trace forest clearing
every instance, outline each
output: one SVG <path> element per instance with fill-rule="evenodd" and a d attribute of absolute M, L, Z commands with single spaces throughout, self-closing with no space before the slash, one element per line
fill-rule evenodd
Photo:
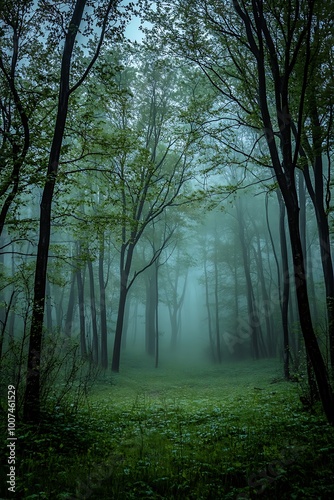
<path fill-rule="evenodd" d="M 326 423 L 317 406 L 310 414 L 299 400 L 305 388 L 303 382 L 290 384 L 282 378 L 278 364 L 271 361 L 228 363 L 218 367 L 207 364 L 192 366 L 168 365 L 157 372 L 154 368 L 148 369 L 145 363 L 132 358 L 126 360 L 124 373 L 101 381 L 92 390 L 83 406 L 71 412 L 70 400 L 66 406 L 60 407 L 38 431 L 27 426 L 18 429 L 20 452 L 16 498 L 33 499 L 111 499 L 115 500 L 136 499 L 257 499 L 328 499 L 334 495 L 333 428 Z M 2 481 L 1 497 L 6 497 Z"/>

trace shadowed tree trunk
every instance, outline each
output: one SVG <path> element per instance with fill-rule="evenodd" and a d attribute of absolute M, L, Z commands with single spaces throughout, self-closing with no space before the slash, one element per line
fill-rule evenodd
<path fill-rule="evenodd" d="M 100 316 L 101 343 L 101 364 L 102 368 L 107 369 L 108 365 L 108 358 L 107 329 L 107 322 L 106 299 L 106 287 L 104 273 L 104 261 L 105 247 L 104 234 L 103 232 L 100 238 L 99 259 L 98 265 L 99 281 L 99 294 Z"/>
<path fill-rule="evenodd" d="M 156 321 L 157 299 L 157 293 L 156 284 L 157 280 L 156 275 L 157 270 L 154 264 L 149 270 L 149 274 L 147 278 L 146 285 L 146 303 L 145 307 L 146 329 L 145 346 L 146 344 L 146 353 L 151 356 L 154 356 L 155 352 L 156 336 Z"/>
<path fill-rule="evenodd" d="M 86 333 L 85 315 L 85 311 L 84 288 L 84 278 L 80 267 L 76 272 L 77 283 L 78 289 L 78 294 L 79 316 L 80 338 L 81 357 L 86 358 L 87 356 Z"/>
<path fill-rule="evenodd" d="M 204 266 L 204 271 L 205 293 L 205 302 L 208 318 L 208 329 L 210 346 L 212 359 L 215 363 L 216 360 L 216 353 L 215 344 L 213 336 L 212 320 L 211 313 L 209 293 L 209 281 L 207 265 L 207 251 L 205 246 L 203 258 Z M 206 242 L 203 244 L 206 245 Z"/>
<path fill-rule="evenodd" d="M 254 253 L 257 265 L 257 269 L 259 277 L 263 306 L 263 313 L 265 321 L 266 326 L 267 338 L 267 349 L 269 356 L 274 356 L 273 339 L 272 325 L 270 319 L 270 301 L 265 279 L 263 264 L 263 257 L 261 249 L 260 238 L 259 231 L 253 219 L 252 221 L 255 232 L 256 238 L 256 248 L 254 248 Z"/>
<path fill-rule="evenodd" d="M 282 273 L 283 287 L 281 301 L 280 300 L 283 332 L 283 350 L 284 372 L 284 376 L 287 381 L 290 377 L 290 367 L 289 369 L 290 355 L 289 330 L 288 316 L 289 308 L 290 285 L 289 266 L 285 227 L 285 206 L 280 192 L 276 190 L 279 204 L 279 225 L 280 243 L 281 251 Z"/>
<path fill-rule="evenodd" d="M 314 371 L 323 407 L 329 422 L 334 424 L 334 397 L 327 370 L 317 340 L 313 327 L 310 309 L 299 223 L 299 208 L 295 180 L 295 172 L 301 136 L 302 115 L 305 98 L 310 57 L 311 31 L 313 15 L 314 2 L 310 2 L 303 19 L 304 29 L 300 36 L 303 43 L 297 46 L 305 48 L 303 63 L 304 76 L 300 93 L 298 127 L 295 150 L 293 154 L 291 123 L 289 104 L 289 78 L 293 67 L 287 58 L 283 69 L 278 64 L 279 59 L 274 41 L 263 10 L 263 1 L 254 2 L 249 10 L 235 0 L 234 7 L 244 26 L 249 45 L 249 50 L 253 54 L 257 69 L 258 101 L 267 144 L 272 164 L 286 208 L 292 254 L 296 292 L 301 329 L 303 334 L 306 350 L 310 358 Z M 273 79 L 276 110 L 277 125 L 280 132 L 280 149 L 282 160 L 278 151 L 272 119 L 270 112 L 267 89 L 267 74 L 270 70 Z M 287 34 L 286 47 L 293 43 L 294 29 Z M 284 56 L 290 59 L 291 55 L 287 50 Z M 270 60 L 269 68 L 266 64 L 268 56 Z"/>
<path fill-rule="evenodd" d="M 249 253 L 246 242 L 244 222 L 242 212 L 241 201 L 240 199 L 236 201 L 236 206 L 238 225 L 238 229 L 243 261 L 244 270 L 246 282 L 246 292 L 248 316 L 248 325 L 250 333 L 250 337 L 252 350 L 252 354 L 255 359 L 259 359 L 260 355 L 259 344 L 260 338 L 260 321 L 257 313 L 251 277 L 250 266 Z"/>
<path fill-rule="evenodd" d="M 221 353 L 220 330 L 220 322 L 219 313 L 220 309 L 219 298 L 219 287 L 218 264 L 218 241 L 219 241 L 217 233 L 217 229 L 215 227 L 214 255 L 213 256 L 214 280 L 214 287 L 215 309 L 215 330 L 216 348 L 216 352 L 218 363 L 220 364 L 222 360 Z"/>
<path fill-rule="evenodd" d="M 155 315 L 155 330 L 156 334 L 155 343 L 155 368 L 158 368 L 159 360 L 159 294 L 158 281 L 159 263 L 159 259 L 157 259 L 154 264 L 155 274 L 155 286 L 156 294 Z M 153 249 L 155 253 L 155 248 L 153 248 Z"/>
<path fill-rule="evenodd" d="M 38 422 L 40 417 L 40 364 L 45 298 L 46 277 L 51 228 L 51 209 L 55 185 L 58 171 L 58 167 L 68 109 L 68 104 L 70 92 L 69 82 L 70 76 L 70 66 L 74 44 L 87 0 L 77 0 L 66 36 L 61 65 L 60 88 L 57 115 L 52 144 L 48 163 L 47 176 L 43 191 L 40 212 L 39 240 L 38 245 L 35 276 L 33 308 L 29 343 L 26 387 L 24 399 L 24 420 L 31 423 Z"/>
<path fill-rule="evenodd" d="M 49 157 L 46 177 L 40 207 L 39 234 L 34 285 L 34 294 L 28 353 L 26 385 L 23 408 L 23 417 L 26 422 L 37 423 L 40 419 L 40 375 L 41 353 L 45 300 L 47 268 L 51 230 L 51 216 L 52 204 L 58 172 L 58 168 L 68 111 L 69 97 L 83 82 L 89 73 L 99 54 L 102 44 L 112 3 L 109 3 L 103 20 L 101 24 L 101 33 L 95 53 L 80 79 L 70 89 L 70 72 L 73 51 L 87 0 L 76 0 L 70 22 L 66 33 L 61 62 L 59 91 L 57 113 Z"/>
<path fill-rule="evenodd" d="M 70 337 L 72 332 L 73 320 L 74 313 L 75 297 L 76 293 L 75 292 L 76 289 L 75 284 L 75 273 L 73 273 L 72 276 L 70 290 L 68 303 L 67 312 L 65 317 L 65 321 L 64 332 L 66 336 Z"/>
<path fill-rule="evenodd" d="M 92 262 L 89 258 L 87 263 L 88 267 L 89 274 L 90 292 L 90 307 L 91 311 L 92 329 L 92 359 L 95 364 L 98 364 L 98 339 L 97 318 L 96 309 L 95 288 L 93 266 Z"/>
<path fill-rule="evenodd" d="M 167 272 L 167 279 L 171 296 L 170 298 L 169 294 L 165 288 L 166 302 L 168 309 L 171 327 L 171 338 L 170 343 L 171 351 L 174 352 L 176 351 L 179 338 L 180 331 L 181 325 L 181 312 L 184 300 L 187 283 L 187 278 L 188 272 L 187 270 L 184 280 L 181 294 L 179 297 L 178 291 L 179 293 L 180 274 L 181 273 L 177 272 L 175 278 L 171 276 L 169 272 Z"/>
<path fill-rule="evenodd" d="M 47 279 L 46 286 L 46 296 L 47 294 L 46 301 L 46 327 L 49 334 L 53 333 L 52 332 L 53 325 L 52 316 L 52 308 L 51 289 L 50 284 L 48 280 Z"/>

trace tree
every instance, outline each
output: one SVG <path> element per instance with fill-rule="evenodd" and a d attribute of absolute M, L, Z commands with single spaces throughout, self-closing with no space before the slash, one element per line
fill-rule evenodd
<path fill-rule="evenodd" d="M 314 370 L 324 410 L 329 422 L 334 423 L 334 398 L 325 363 L 317 341 L 312 322 L 299 223 L 299 204 L 296 186 L 296 170 L 304 164 L 300 160 L 300 150 L 304 129 L 305 105 L 307 94 L 306 90 L 311 77 L 311 60 L 318 62 L 314 40 L 314 28 L 324 15 L 324 10 L 316 0 L 296 2 L 263 2 L 263 0 L 247 1 L 220 4 L 211 1 L 185 2 L 181 0 L 174 5 L 168 4 L 163 7 L 158 1 L 156 21 L 167 30 L 172 50 L 198 65 L 215 88 L 222 101 L 221 109 L 228 105 L 229 112 L 225 118 L 232 124 L 229 129 L 243 125 L 259 130 L 259 139 L 254 147 L 266 145 L 267 154 L 262 161 L 264 165 L 269 165 L 274 173 L 286 207 L 293 264 L 295 286 L 300 322 L 306 349 Z M 326 43 L 324 37 L 318 43 Z M 168 16 L 168 21 L 170 28 L 165 25 Z"/>
<path fill-rule="evenodd" d="M 164 267 L 164 272 L 161 280 L 165 294 L 160 299 L 166 304 L 168 309 L 171 327 L 171 334 L 170 345 L 172 353 L 176 351 L 181 331 L 181 316 L 187 285 L 188 274 L 191 263 L 191 258 L 186 252 L 186 250 L 180 241 L 182 237 L 180 233 L 174 235 L 177 239 L 177 244 L 174 252 L 175 256 L 171 255 Z M 183 224 L 183 232 L 184 230 L 184 222 Z"/>
<path fill-rule="evenodd" d="M 33 306 L 28 353 L 28 365 L 25 396 L 24 401 L 24 419 L 29 422 L 37 422 L 40 417 L 40 366 L 45 298 L 45 291 L 47 267 L 51 228 L 51 210 L 65 128 L 70 96 L 84 81 L 98 56 L 106 30 L 110 12 L 114 5 L 110 1 L 105 8 L 102 21 L 101 33 L 94 53 L 89 63 L 80 78 L 71 87 L 70 78 L 72 57 L 79 28 L 82 21 L 87 0 L 77 0 L 69 21 L 62 54 L 57 114 L 49 157 L 46 179 L 44 186 L 40 208 L 39 242 L 36 263 Z"/>
<path fill-rule="evenodd" d="M 114 206 L 119 208 L 120 230 L 116 237 L 120 241 L 119 298 L 112 365 L 112 371 L 119 372 L 122 333 L 127 295 L 137 276 L 153 264 L 157 260 L 168 240 L 168 236 L 164 239 L 162 246 L 154 247 L 152 253 L 142 268 L 132 272 L 132 265 L 136 246 L 147 229 L 168 210 L 179 203 L 178 198 L 186 181 L 192 177 L 190 166 L 192 137 L 179 117 L 172 116 L 171 109 L 176 107 L 175 95 L 177 91 L 175 79 L 178 73 L 164 72 L 166 63 L 158 58 L 150 60 L 151 56 L 148 52 L 140 63 L 142 66 L 140 76 L 143 80 L 141 89 L 136 92 L 137 99 L 129 93 L 120 103 L 121 108 L 118 114 L 118 122 L 113 132 L 119 145 L 118 150 L 113 152 L 113 167 L 118 179 L 113 188 L 112 201 Z M 131 79 L 128 85 L 131 91 Z"/>

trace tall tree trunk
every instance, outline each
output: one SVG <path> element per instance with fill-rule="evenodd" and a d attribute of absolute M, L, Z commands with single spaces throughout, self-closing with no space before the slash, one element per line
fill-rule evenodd
<path fill-rule="evenodd" d="M 47 268 L 51 228 L 51 210 L 54 191 L 58 170 L 58 166 L 68 110 L 68 103 L 70 92 L 69 84 L 70 74 L 70 65 L 76 36 L 83 16 L 86 0 L 77 0 L 66 36 L 62 59 L 61 68 L 59 96 L 57 115 L 52 144 L 48 163 L 47 176 L 44 187 L 40 208 L 39 240 L 38 244 L 35 275 L 33 307 L 30 334 L 28 353 L 26 387 L 24 398 L 24 404 L 23 415 L 26 422 L 37 423 L 40 418 L 40 373 L 41 351 L 45 302 L 45 295 Z"/>
<path fill-rule="evenodd" d="M 175 301 L 175 296 L 172 304 L 168 303 L 169 316 L 170 320 L 171 330 L 171 334 L 170 347 L 172 352 L 175 352 L 177 347 L 178 333 L 178 310 L 177 305 Z"/>
<path fill-rule="evenodd" d="M 58 286 L 53 294 L 58 297 L 59 295 L 59 300 L 57 300 L 57 304 L 55 304 L 55 310 L 56 320 L 57 330 L 58 332 L 62 331 L 63 315 L 63 307 L 64 297 L 65 287 L 63 286 Z M 57 292 L 58 289 L 58 294 Z"/>
<path fill-rule="evenodd" d="M 47 279 L 46 286 L 46 293 L 47 297 L 46 300 L 46 326 L 48 334 L 52 333 L 53 324 L 52 317 L 52 308 L 51 293 L 51 289 L 49 281 Z"/>
<path fill-rule="evenodd" d="M 211 351 L 212 359 L 215 363 L 216 359 L 216 352 L 214 340 L 213 335 L 212 321 L 210 304 L 209 295 L 209 283 L 207 265 L 207 253 L 205 249 L 204 260 L 204 269 L 205 291 L 205 301 L 208 317 L 208 329 L 210 345 Z"/>
<path fill-rule="evenodd" d="M 72 275 L 69 297 L 67 310 L 65 318 L 65 323 L 64 332 L 67 337 L 70 337 L 72 332 L 73 321 L 75 298 L 76 293 L 75 292 L 76 288 L 75 286 L 76 276 L 74 272 Z"/>
<path fill-rule="evenodd" d="M 298 173 L 298 188 L 300 211 L 300 226 L 301 242 L 304 256 L 305 268 L 305 273 L 308 277 L 309 288 L 313 290 L 313 294 L 310 295 L 313 296 L 313 310 L 315 306 L 315 296 L 312 276 L 311 273 L 311 269 L 312 263 L 310 258 L 308 258 L 307 248 L 306 241 L 306 200 L 304 183 L 305 181 L 303 174 L 300 170 Z M 306 351 L 306 363 L 310 401 L 313 405 L 314 400 L 318 398 L 318 393 L 314 373 L 312 366 L 311 360 L 309 355 Z"/>
<path fill-rule="evenodd" d="M 130 318 L 131 298 L 131 293 L 128 293 L 125 307 L 124 316 L 123 328 L 121 346 L 122 350 L 125 351 L 126 349 L 128 338 L 129 322 Z"/>
<path fill-rule="evenodd" d="M 296 162 L 299 153 L 300 135 L 297 134 L 294 158 L 292 153 L 291 122 L 289 104 L 289 80 L 287 75 L 282 76 L 278 63 L 278 58 L 268 25 L 264 15 L 262 2 L 252 4 L 255 24 L 252 24 L 247 11 L 242 10 L 240 3 L 236 0 L 234 4 L 236 11 L 245 25 L 249 46 L 257 63 L 258 102 L 268 148 L 276 178 L 286 206 L 294 271 L 294 275 L 300 322 L 306 349 L 309 355 L 315 374 L 323 407 L 329 422 L 334 424 L 334 395 L 330 384 L 327 370 L 319 347 L 312 323 L 307 286 L 299 223 L 299 208 L 296 190 L 295 177 Z M 270 70 L 273 78 L 276 109 L 277 126 L 280 132 L 280 141 L 282 162 L 278 150 L 269 107 L 267 91 L 267 75 L 268 69 L 266 65 L 267 58 L 264 52 L 265 46 L 268 50 L 271 62 Z M 299 118 L 301 121 L 307 81 L 307 73 L 310 54 L 309 46 L 310 42 L 314 2 L 311 2 L 307 14 L 307 23 L 305 29 L 306 56 L 299 108 Z M 257 38 L 258 46 L 253 38 Z M 291 64 L 286 60 L 286 65 Z"/>
<path fill-rule="evenodd" d="M 149 275 L 147 280 L 146 291 L 146 312 L 145 316 L 146 320 L 146 353 L 151 356 L 154 356 L 155 352 L 156 334 L 156 315 L 157 301 L 156 278 L 156 271 L 155 266 L 152 266 L 149 271 Z"/>
<path fill-rule="evenodd" d="M 14 298 L 16 294 L 15 291 L 12 291 L 11 296 L 9 302 L 4 308 L 3 315 L 3 319 L 1 320 L 0 333 L 0 361 L 2 358 L 2 353 L 5 336 L 5 333 L 9 316 Z"/>
<path fill-rule="evenodd" d="M 284 373 L 285 380 L 289 380 L 290 376 L 290 369 L 289 365 L 290 361 L 289 326 L 288 320 L 290 288 L 290 280 L 289 271 L 288 256 L 285 227 L 285 205 L 281 193 L 277 190 L 277 194 L 279 205 L 280 214 L 279 223 L 279 228 L 281 252 L 283 287 L 281 301 L 281 309 L 283 333 L 283 351 Z"/>
<path fill-rule="evenodd" d="M 80 336 L 80 340 L 81 356 L 86 359 L 87 356 L 86 334 L 85 313 L 84 289 L 84 279 L 81 273 L 81 269 L 79 268 L 76 273 L 78 290 L 78 296 L 79 314 Z"/>
<path fill-rule="evenodd" d="M 95 364 L 98 364 L 98 339 L 97 318 L 96 309 L 95 288 L 93 268 L 92 260 L 88 259 L 89 283 L 90 281 L 90 306 L 91 310 L 92 330 L 92 359 Z"/>
<path fill-rule="evenodd" d="M 106 288 L 104 274 L 104 255 L 105 251 L 104 246 L 104 234 L 103 232 L 100 239 L 99 258 L 98 266 L 99 280 L 99 292 L 100 314 L 101 343 L 101 364 L 102 368 L 107 369 L 108 365 L 108 361 L 107 326 L 106 296 Z"/>
<path fill-rule="evenodd" d="M 318 316 L 317 314 L 316 299 L 312 269 L 312 256 L 310 250 L 307 250 L 306 220 L 306 201 L 305 184 L 305 180 L 303 172 L 299 170 L 298 173 L 298 190 L 300 209 L 300 225 L 302 248 L 303 248 L 305 264 L 305 271 L 308 278 L 309 290 L 309 294 L 311 298 L 311 307 L 313 319 L 316 325 Z M 304 155 L 305 161 L 307 157 Z"/>
<path fill-rule="evenodd" d="M 112 363 L 112 371 L 118 373 L 120 365 L 121 343 L 122 336 L 125 308 L 128 289 L 127 291 L 127 280 L 125 277 L 121 280 L 121 284 L 119 300 L 117 318 L 115 336 L 114 343 Z"/>
<path fill-rule="evenodd" d="M 155 272 L 155 280 L 156 300 L 155 321 L 155 329 L 156 333 L 155 346 L 155 368 L 158 368 L 159 360 L 159 299 L 158 278 L 158 269 L 159 271 L 158 259 L 157 259 L 154 264 Z M 152 249 L 155 251 L 155 248 Z"/>
<path fill-rule="evenodd" d="M 246 291 L 248 315 L 248 323 L 253 357 L 257 360 L 260 356 L 259 344 L 260 330 L 260 323 L 256 309 L 250 270 L 249 255 L 246 242 L 244 222 L 242 212 L 241 201 L 237 200 L 236 204 L 239 236 L 241 246 L 243 261 L 246 284 Z"/>
<path fill-rule="evenodd" d="M 316 103 L 310 107 L 313 109 L 311 118 L 313 131 L 312 129 L 314 151 L 310 152 L 309 156 L 314 157 L 313 163 L 314 181 L 314 188 L 313 188 L 308 165 L 306 164 L 303 171 L 306 186 L 314 207 L 316 216 L 320 247 L 320 251 L 326 294 L 326 302 L 328 325 L 328 333 L 330 352 L 330 358 L 332 373 L 334 370 L 334 273 L 331 252 L 330 234 L 329 230 L 328 217 L 324 207 L 323 165 L 321 137 L 319 136 L 320 124 Z M 300 146 L 300 154 L 307 163 L 307 155 L 304 149 Z M 293 125 L 294 134 L 296 137 L 296 129 Z M 327 189 L 326 198 L 328 197 L 328 187 Z"/>
<path fill-rule="evenodd" d="M 326 299 L 328 322 L 328 330 L 330 354 L 330 360 L 332 372 L 334 376 L 334 272 L 331 251 L 330 234 L 327 214 L 324 205 L 324 180 L 323 176 L 322 131 L 317 104 L 314 93 L 310 102 L 311 110 L 312 135 L 314 159 L 313 163 L 314 181 L 314 189 L 315 195 L 313 199 L 315 208 L 319 235 L 321 259 L 326 292 Z M 330 183 L 328 178 L 326 197 L 330 194 Z"/>
<path fill-rule="evenodd" d="M 272 329 L 272 325 L 270 321 L 270 302 L 266 284 L 265 279 L 262 254 L 260 242 L 260 237 L 258 229 L 253 219 L 252 223 L 255 231 L 256 239 L 256 250 L 254 247 L 254 253 L 257 265 L 258 274 L 261 288 L 261 292 L 263 304 L 263 312 L 265 319 L 266 328 L 267 336 L 267 349 L 269 356 L 274 356 L 273 347 L 273 339 L 272 341 L 273 334 Z"/>
<path fill-rule="evenodd" d="M 120 290 L 118 308 L 113 352 L 112 363 L 112 372 L 119 372 L 121 351 L 121 343 L 123 328 L 125 308 L 128 291 L 128 284 L 135 243 L 131 243 L 128 245 L 123 243 L 121 247 L 120 258 Z"/>
<path fill-rule="evenodd" d="M 181 325 L 181 313 L 184 300 L 187 283 L 188 271 L 186 273 L 180 297 L 178 296 L 179 288 L 179 272 L 176 275 L 174 280 L 167 271 L 167 279 L 170 286 L 170 293 L 165 289 L 167 307 L 168 307 L 170 321 L 171 327 L 171 338 L 170 343 L 171 351 L 174 352 L 176 351 Z"/>
<path fill-rule="evenodd" d="M 216 336 L 215 334 L 216 342 L 216 351 L 218 363 L 220 364 L 222 360 L 221 353 L 220 331 L 219 316 L 219 311 L 220 307 L 219 300 L 219 295 L 218 291 L 219 287 L 218 264 L 218 238 L 217 231 L 215 228 L 214 256 L 214 286 L 215 308 L 215 328 Z"/>

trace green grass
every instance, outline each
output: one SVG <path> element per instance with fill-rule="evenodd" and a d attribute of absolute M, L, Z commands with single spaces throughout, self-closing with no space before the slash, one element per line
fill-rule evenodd
<path fill-rule="evenodd" d="M 321 499 L 334 498 L 334 429 L 327 425 L 319 409 L 313 414 L 304 411 L 299 400 L 298 384 L 286 383 L 281 378 L 281 369 L 275 361 L 269 360 L 231 363 L 220 366 L 167 366 L 157 370 L 145 367 L 146 361 L 129 360 L 124 361 L 121 373 L 112 377 L 106 376 L 90 395 L 88 407 L 82 409 L 75 419 L 61 407 L 39 430 L 19 427 L 19 445 L 16 451 L 20 459 L 16 498 L 64 499 L 69 498 L 115 499 L 247 499 L 251 498 L 286 499 Z M 5 493 L 1 489 L 1 497 L 6 499 Z"/>

